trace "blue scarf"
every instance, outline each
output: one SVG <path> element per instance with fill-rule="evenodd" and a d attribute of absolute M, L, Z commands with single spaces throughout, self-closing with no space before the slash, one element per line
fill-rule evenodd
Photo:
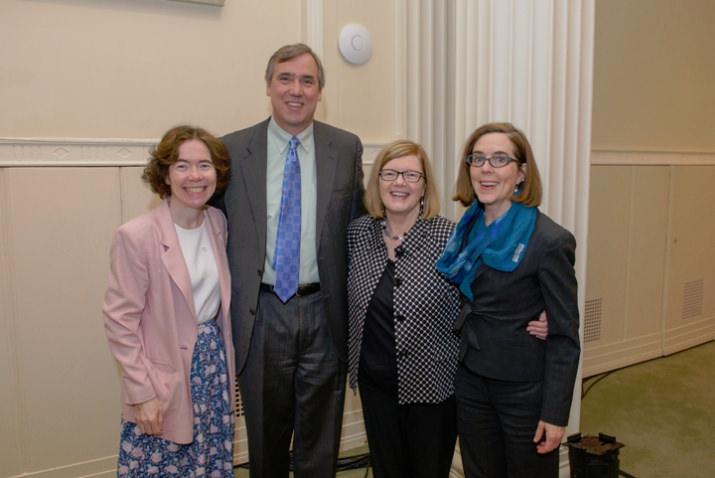
<path fill-rule="evenodd" d="M 537 209 L 513 202 L 507 212 L 487 226 L 484 219 L 484 211 L 475 200 L 457 225 L 436 265 L 437 270 L 442 273 L 452 282 L 458 285 L 461 292 L 472 302 L 473 298 L 471 287 L 477 271 L 482 263 L 494 269 L 505 272 L 511 272 L 520 264 L 533 231 L 537 215 Z"/>

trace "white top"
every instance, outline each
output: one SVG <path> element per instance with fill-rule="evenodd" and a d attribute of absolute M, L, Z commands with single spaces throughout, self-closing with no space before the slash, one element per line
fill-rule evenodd
<path fill-rule="evenodd" d="M 220 293 L 218 269 L 206 226 L 205 220 L 200 227 L 193 229 L 184 229 L 174 224 L 182 251 L 190 276 L 194 298 L 195 313 L 199 324 L 206 322 L 214 318 L 218 312 L 220 304 Z"/>

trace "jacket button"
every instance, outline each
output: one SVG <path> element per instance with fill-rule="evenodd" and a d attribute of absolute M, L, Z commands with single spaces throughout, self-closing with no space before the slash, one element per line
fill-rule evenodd
<path fill-rule="evenodd" d="M 395 286 L 399 286 L 398 287 L 402 284 L 403 280 L 400 278 L 395 278 Z"/>
<path fill-rule="evenodd" d="M 260 269 L 257 269 L 257 273 L 259 277 L 261 277 L 263 273 L 264 272 Z"/>
<path fill-rule="evenodd" d="M 249 311 L 251 315 L 255 315 L 256 312 L 255 309 L 249 309 Z"/>
<path fill-rule="evenodd" d="M 399 322 L 403 322 L 405 320 L 405 316 L 400 314 L 396 316 L 396 320 Z"/>

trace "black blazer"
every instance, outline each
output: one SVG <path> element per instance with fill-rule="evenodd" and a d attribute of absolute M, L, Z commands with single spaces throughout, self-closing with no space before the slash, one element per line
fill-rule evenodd
<path fill-rule="evenodd" d="M 394 320 L 398 378 L 398 404 L 419 403 L 439 403 L 454 394 L 454 378 L 456 371 L 459 340 L 452 327 L 459 310 L 459 290 L 435 269 L 435 263 L 441 255 L 454 227 L 454 223 L 438 215 L 434 218 L 417 221 L 396 251 L 394 298 Z M 354 391 L 357 387 L 359 362 L 365 319 L 368 306 L 388 261 L 387 249 L 383 240 L 382 221 L 366 216 L 352 222 L 348 231 L 349 260 L 348 288 L 350 321 L 349 352 L 350 384 Z"/>
<path fill-rule="evenodd" d="M 270 118 L 249 128 L 226 135 L 222 139 L 227 147 L 231 161 L 231 181 L 223 196 L 216 202 L 226 213 L 229 229 L 227 249 L 232 281 L 231 317 L 236 356 L 236 371 L 240 374 L 246 362 L 257 309 L 260 285 L 265 261 L 267 226 L 266 178 L 267 130 Z M 364 212 L 363 197 L 362 144 L 356 135 L 315 120 L 313 134 L 314 138 L 317 176 L 317 193 L 316 230 L 318 266 L 322 296 L 332 338 L 341 359 L 347 360 L 347 244 L 346 235 L 349 222 Z"/>
<path fill-rule="evenodd" d="M 577 284 L 574 268 L 576 243 L 572 234 L 539 212 L 536 221 L 535 228 L 521 263 L 513 272 L 500 272 L 482 264 L 472 284 L 474 301 L 464 305 L 456 325 L 461 331 L 460 359 L 463 365 L 476 374 L 495 379 L 510 381 L 545 381 L 541 415 L 541 419 L 548 423 L 563 426 L 567 425 L 580 351 L 578 331 L 579 317 L 577 298 Z M 548 321 L 548 337 L 544 342 L 532 336 L 525 330 L 529 321 L 538 320 L 541 310 L 546 310 Z"/>

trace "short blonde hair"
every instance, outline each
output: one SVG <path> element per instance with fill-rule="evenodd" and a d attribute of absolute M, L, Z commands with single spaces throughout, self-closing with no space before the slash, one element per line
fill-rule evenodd
<path fill-rule="evenodd" d="M 428 219 L 438 215 L 440 211 L 439 199 L 436 188 L 434 174 L 428 157 L 423 147 L 416 143 L 406 140 L 397 140 L 384 147 L 377 156 L 370 173 L 364 201 L 367 212 L 373 218 L 381 219 L 385 217 L 384 208 L 379 191 L 379 173 L 386 164 L 393 159 L 415 154 L 420 160 L 425 180 L 424 205 L 421 218 Z"/>
<path fill-rule="evenodd" d="M 542 195 L 542 186 L 538 169 L 531 147 L 525 134 L 510 123 L 488 123 L 477 128 L 469 137 L 465 143 L 459 160 L 461 164 L 458 174 L 455 193 L 453 200 L 458 201 L 467 208 L 477 199 L 471 182 L 470 171 L 470 165 L 466 163 L 465 158 L 472 153 L 474 145 L 482 135 L 492 133 L 505 133 L 514 146 L 516 160 L 521 164 L 525 164 L 525 180 L 520 186 L 518 194 L 512 197 L 512 201 L 535 207 L 540 204 Z"/>

